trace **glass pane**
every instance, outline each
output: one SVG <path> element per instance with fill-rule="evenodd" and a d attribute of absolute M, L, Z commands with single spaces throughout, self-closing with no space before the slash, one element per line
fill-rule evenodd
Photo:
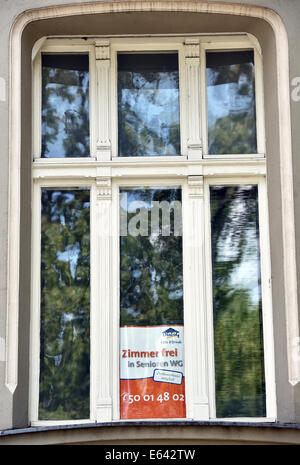
<path fill-rule="evenodd" d="M 178 54 L 118 54 L 118 61 L 118 146 L 119 156 L 145 156 L 176 155 L 180 154 L 179 94 Z"/>
<path fill-rule="evenodd" d="M 253 154 L 257 152 L 256 137 L 255 83 L 254 66 L 254 55 L 253 51 L 238 51 L 234 52 L 209 52 L 206 56 L 207 101 L 208 121 L 208 148 L 209 154 Z"/>
<path fill-rule="evenodd" d="M 42 152 L 41 156 L 46 158 L 57 157 L 87 157 L 90 155 L 89 138 L 89 59 L 88 55 L 42 55 Z"/>
<path fill-rule="evenodd" d="M 90 208 L 90 199 L 89 190 L 58 190 L 42 189 L 41 257 L 41 330 L 39 418 L 43 420 L 85 419 L 89 417 L 90 361 L 90 230 L 89 222 Z"/>
<path fill-rule="evenodd" d="M 120 390 L 121 418 L 180 418 L 185 417 L 184 365 L 183 352 L 183 284 L 182 253 L 181 188 L 153 188 L 141 189 L 121 190 L 120 207 L 121 211 L 120 268 L 120 379 Z"/>
<path fill-rule="evenodd" d="M 211 186 L 211 224 L 212 246 L 213 284 L 214 319 L 216 398 L 217 417 L 262 417 L 266 416 L 265 397 L 264 364 L 262 329 L 262 309 L 258 215 L 258 197 L 257 186 L 247 186 Z"/>

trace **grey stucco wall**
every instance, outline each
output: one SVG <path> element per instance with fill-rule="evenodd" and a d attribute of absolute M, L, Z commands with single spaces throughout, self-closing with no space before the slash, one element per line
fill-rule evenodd
<path fill-rule="evenodd" d="M 28 347 L 29 325 L 29 277 L 28 268 L 30 264 L 30 201 L 22 204 L 22 246 L 20 301 L 20 328 L 19 337 L 20 343 L 19 384 L 13 397 L 5 386 L 5 356 L 3 348 L 5 339 L 6 323 L 7 281 L 7 226 L 9 163 L 8 157 L 9 141 L 8 127 L 9 115 L 9 42 L 11 28 L 18 15 L 29 9 L 74 3 L 89 3 L 63 0 L 0 0 L 0 37 L 1 43 L 0 66 L 0 76 L 5 82 L 5 94 L 0 101 L 0 215 L 1 219 L 0 226 L 0 429 L 27 426 L 28 418 Z M 278 307 L 275 320 L 276 338 L 275 343 L 277 371 L 277 395 L 280 406 L 279 416 L 281 421 L 294 421 L 295 400 L 300 398 L 299 391 L 294 393 L 287 380 L 287 373 L 284 302 L 283 289 L 280 283 L 281 271 L 277 273 L 273 290 L 273 298 Z M 282 19 L 288 31 L 290 71 L 290 79 L 300 75 L 299 41 L 300 7 L 300 0 L 249 0 L 239 1 L 231 0 L 222 3 L 231 3 L 255 5 L 273 9 Z M 268 165 L 271 192 L 273 196 L 270 206 L 270 217 L 271 229 L 278 232 L 271 235 L 272 265 L 275 270 L 282 270 L 282 254 L 276 243 L 281 241 L 280 190 L 275 186 L 280 176 L 279 167 L 274 154 L 274 161 Z M 291 101 L 295 207 L 298 275 L 300 271 L 300 161 L 298 154 L 300 150 L 300 133 L 298 126 L 300 119 L 300 103 Z M 44 21 L 28 27 L 24 34 L 24 59 L 22 64 L 25 76 L 30 79 L 29 59 L 32 44 L 43 32 L 55 27 L 57 31 L 68 31 L 68 26 L 72 24 L 63 18 L 49 24 Z M 274 52 L 271 42 L 271 32 L 263 28 L 259 21 L 251 22 L 246 18 L 237 18 L 236 21 L 240 21 L 241 27 L 247 29 L 258 36 L 268 50 L 265 60 L 270 60 L 269 68 L 273 70 Z M 30 150 L 30 132 L 25 125 L 23 129 L 22 164 L 23 180 L 21 189 L 23 198 L 30 199 L 30 157 L 26 156 Z M 276 96 L 270 95 L 270 89 L 274 88 L 270 83 L 276 84 L 276 77 L 270 72 L 266 89 L 266 99 L 274 101 L 269 104 L 269 117 L 266 122 L 267 132 L 276 134 L 276 117 L 272 118 L 272 104 L 276 107 Z M 23 92 L 23 103 L 24 119 L 26 120 L 31 103 L 30 86 L 26 81 Z M 175 17 L 161 15 L 157 24 L 165 24 L 173 28 L 171 32 L 177 32 L 179 27 Z M 137 27 L 136 17 L 129 15 L 124 33 L 130 32 L 132 27 Z M 275 135 L 269 142 L 269 152 L 276 154 L 277 139 Z M 115 33 L 118 22 L 108 21 L 106 33 Z M 96 33 L 96 22 L 89 18 L 89 29 L 84 33 Z M 146 13 L 149 19 L 149 28 L 155 28 L 155 16 Z M 220 31 L 226 30 L 226 18 L 219 18 Z M 196 17 L 186 19 L 188 25 L 196 24 Z M 143 33 L 144 20 L 141 16 L 140 27 Z M 78 21 L 78 32 L 83 27 Z"/>

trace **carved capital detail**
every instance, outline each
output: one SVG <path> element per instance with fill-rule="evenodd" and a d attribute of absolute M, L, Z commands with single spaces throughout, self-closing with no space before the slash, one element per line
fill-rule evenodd
<path fill-rule="evenodd" d="M 199 61 L 200 53 L 200 49 L 199 40 L 195 39 L 186 39 L 185 42 L 185 57 L 188 58 L 195 59 L 195 58 L 199 59 L 195 61 Z"/>
<path fill-rule="evenodd" d="M 112 196 L 111 178 L 109 177 L 97 177 L 96 179 L 97 193 L 97 200 L 110 200 Z"/>
<path fill-rule="evenodd" d="M 94 42 L 95 48 L 96 60 L 109 60 L 110 58 L 110 44 L 108 40 L 100 40 Z"/>
<path fill-rule="evenodd" d="M 203 176 L 189 176 L 188 179 L 189 192 L 189 196 L 193 198 L 203 198 L 204 194 Z"/>

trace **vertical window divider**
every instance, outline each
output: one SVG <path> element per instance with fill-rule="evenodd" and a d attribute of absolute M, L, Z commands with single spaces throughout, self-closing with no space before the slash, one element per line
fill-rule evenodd
<path fill-rule="evenodd" d="M 97 80 L 96 57 L 96 49 L 95 45 L 91 45 L 88 47 L 89 55 L 89 102 L 90 116 L 89 120 L 90 134 L 90 158 L 96 158 L 97 148 L 97 114 L 98 110 L 97 97 Z"/>
<path fill-rule="evenodd" d="M 32 70 L 33 81 L 32 88 L 32 126 L 33 160 L 40 158 L 41 156 L 42 134 L 41 135 L 42 115 L 42 73 L 41 52 L 39 51 L 33 61 Z"/>
<path fill-rule="evenodd" d="M 97 374 L 94 381 L 97 387 L 96 392 L 96 422 L 112 421 L 111 377 L 112 357 L 110 336 L 111 332 L 110 324 L 112 299 L 111 276 L 111 237 L 112 233 L 111 224 L 112 197 L 111 178 L 109 175 L 110 168 L 99 168 L 96 180 L 96 205 L 95 209 L 96 219 L 95 218 L 96 226 L 94 251 L 97 264 L 97 279 L 94 283 L 95 286 L 94 291 L 95 298 L 94 302 L 97 306 L 97 320 L 98 326 L 93 333 L 94 338 L 97 330 L 97 342 L 93 341 L 97 349 Z"/>
<path fill-rule="evenodd" d="M 185 57 L 186 75 L 187 97 L 187 124 L 188 128 L 187 133 L 187 149 L 188 159 L 195 160 L 202 159 L 202 147 L 201 130 L 200 107 L 201 109 L 200 100 L 200 50 L 199 39 L 190 38 L 185 40 Z"/>
<path fill-rule="evenodd" d="M 110 73 L 111 64 L 110 53 L 110 42 L 107 40 L 95 41 L 96 74 L 97 86 L 97 120 L 98 122 L 96 150 L 97 148 L 97 161 L 109 161 L 111 158 L 111 153 L 112 149 L 111 147 L 110 124 Z"/>
<path fill-rule="evenodd" d="M 261 269 L 261 280 L 262 294 L 263 310 L 262 314 L 263 328 L 263 335 L 265 367 L 266 399 L 266 414 L 267 418 L 273 419 L 277 418 L 276 400 L 275 369 L 274 346 L 274 332 L 272 312 L 272 294 L 271 290 L 272 284 L 270 253 L 270 246 L 268 216 L 267 187 L 265 180 L 262 178 L 258 180 L 258 191 L 259 205 L 258 209 L 260 232 Z"/>
<path fill-rule="evenodd" d="M 257 154 L 265 156 L 266 152 L 265 132 L 264 109 L 263 72 L 263 60 L 261 50 L 258 50 L 256 46 L 254 49 L 255 77 L 255 94 L 256 112 L 257 150 Z"/>
<path fill-rule="evenodd" d="M 99 377 L 98 372 L 98 361 L 99 347 L 98 328 L 100 325 L 99 321 L 98 302 L 99 298 L 98 293 L 98 263 L 97 259 L 98 253 L 97 222 L 97 190 L 96 183 L 93 181 L 90 192 L 90 270 L 90 414 L 91 420 L 96 420 L 97 416 L 97 381 Z"/>
<path fill-rule="evenodd" d="M 112 328 L 111 333 L 112 355 L 112 388 L 113 410 L 112 414 L 113 420 L 120 420 L 120 375 L 119 356 L 120 352 L 119 348 L 120 332 L 120 221 L 119 217 L 120 213 L 119 198 L 119 185 L 115 182 L 112 183 L 112 197 L 113 201 L 112 208 L 112 276 L 113 283 L 112 296 Z"/>
<path fill-rule="evenodd" d="M 186 375 L 187 381 L 187 418 L 191 418 L 200 421 L 209 419 L 209 401 L 207 367 L 208 362 L 207 357 L 207 315 L 205 291 L 204 228 L 204 205 L 203 176 L 189 176 L 188 180 L 187 195 L 186 199 L 187 203 L 187 213 L 186 230 L 184 231 L 185 257 L 186 261 L 185 270 L 189 270 L 188 275 L 185 280 L 185 329 L 186 333 L 185 344 Z"/>
<path fill-rule="evenodd" d="M 200 42 L 200 98 L 201 104 L 200 108 L 201 114 L 201 130 L 203 150 L 203 156 L 205 157 L 208 153 L 208 134 L 207 111 L 207 105 L 206 82 L 206 52 L 205 45 Z"/>
<path fill-rule="evenodd" d="M 216 418 L 216 400 L 215 377 L 215 368 L 214 345 L 214 332 L 213 309 L 213 285 L 212 262 L 212 255 L 211 222 L 210 195 L 210 185 L 208 179 L 204 179 L 204 226 L 205 230 L 204 234 L 205 238 L 204 238 L 206 246 L 205 249 L 205 272 L 206 280 L 205 284 L 206 288 L 206 298 L 207 320 L 207 336 L 208 358 L 208 376 L 209 396 L 210 416 L 211 420 Z"/>

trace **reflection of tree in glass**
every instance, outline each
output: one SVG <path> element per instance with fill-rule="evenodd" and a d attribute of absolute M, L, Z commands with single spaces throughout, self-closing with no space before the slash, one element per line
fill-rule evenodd
<path fill-rule="evenodd" d="M 209 90 L 208 99 L 209 125 L 209 154 L 231 154 L 256 153 L 257 149 L 256 144 L 256 121 L 255 98 L 254 73 L 254 64 L 245 62 L 244 63 L 225 65 L 213 65 L 207 68 L 207 85 Z M 220 52 L 216 55 L 223 55 Z"/>
<path fill-rule="evenodd" d="M 160 214 L 160 235 L 150 235 L 151 213 L 151 201 L 181 201 L 181 189 L 151 189 L 139 190 L 126 191 L 128 195 L 127 216 L 129 221 L 136 213 L 129 213 L 130 202 L 138 200 L 146 202 L 148 206 L 149 230 L 149 236 L 134 236 L 129 234 L 121 238 L 121 307 L 121 325 L 138 325 L 183 324 L 182 253 L 182 237 L 174 235 L 174 210 L 170 209 L 171 227 L 171 236 L 161 236 L 161 229 L 162 216 Z"/>
<path fill-rule="evenodd" d="M 51 66 L 47 63 L 43 65 L 42 70 L 42 157 L 84 157 L 89 156 L 89 94 L 88 90 L 89 76 L 88 70 L 80 69 L 76 69 L 76 57 L 71 59 L 75 62 L 71 66 L 75 69 L 64 69 L 61 63 L 62 56 L 52 56 L 53 65 Z M 70 57 L 67 56 L 63 59 L 68 63 Z M 46 60 L 49 61 L 49 55 Z"/>
<path fill-rule="evenodd" d="M 215 359 L 217 417 L 265 416 L 264 358 L 263 353 L 260 281 L 259 234 L 258 225 L 257 186 L 235 187 L 211 187 L 211 215 L 213 278 L 214 317 Z M 250 275 L 249 269 L 256 278 L 256 285 Z M 249 246 L 249 236 L 253 238 Z"/>
<path fill-rule="evenodd" d="M 132 63 L 132 68 L 126 62 L 126 55 L 122 55 L 122 65 L 118 72 L 118 92 L 119 156 L 174 155 L 180 154 L 179 100 L 179 84 L 178 63 L 175 70 L 172 55 L 165 55 L 171 62 L 171 68 L 167 69 L 169 64 L 161 62 L 158 66 L 156 62 L 162 56 L 149 54 L 145 60 L 145 55 L 131 55 L 129 59 L 131 64 L 132 57 L 136 57 L 136 61 Z M 151 70 L 151 62 L 153 67 Z"/>
<path fill-rule="evenodd" d="M 40 419 L 80 419 L 89 418 L 89 314 L 89 303 L 90 299 L 89 282 L 90 245 L 89 234 L 89 190 L 73 191 L 58 191 L 43 189 L 42 194 L 41 295 L 41 338 L 40 361 Z"/>

